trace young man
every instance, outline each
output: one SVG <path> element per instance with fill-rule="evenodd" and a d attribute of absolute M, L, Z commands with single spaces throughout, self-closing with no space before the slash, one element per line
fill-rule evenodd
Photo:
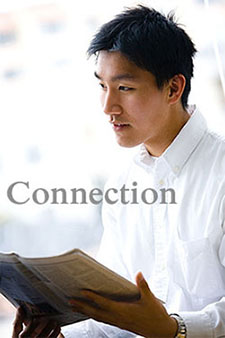
<path fill-rule="evenodd" d="M 223 140 L 208 131 L 205 120 L 198 110 L 187 105 L 191 77 L 193 76 L 193 57 L 196 51 L 191 39 L 174 21 L 147 7 L 140 6 L 127 10 L 108 23 L 102 26 L 92 41 L 88 52 L 97 56 L 96 76 L 100 85 L 102 106 L 112 125 L 118 142 L 121 146 L 132 147 L 141 144 L 140 151 L 128 168 L 118 176 L 111 179 L 108 186 L 119 190 L 124 184 L 128 187 L 135 187 L 146 192 L 145 199 L 139 202 L 132 200 L 133 194 L 123 203 L 105 204 L 103 208 L 104 233 L 98 257 L 101 262 L 130 280 L 135 280 L 141 295 L 139 301 L 129 302 L 117 302 L 87 291 L 82 293 L 98 307 L 76 300 L 69 302 L 74 308 L 94 319 L 63 329 L 64 337 L 131 337 L 139 335 L 146 337 L 186 337 L 190 338 L 205 337 L 225 337 L 225 238 L 224 234 L 225 186 L 225 144 Z M 48 322 L 29 323 L 23 335 L 19 335 L 22 329 L 23 316 L 18 310 L 14 330 L 13 337 L 56 337 L 59 331 L 57 324 Z M 146 194 L 154 189 L 159 197 L 163 189 L 176 192 L 173 203 L 167 203 L 159 199 L 149 200 Z"/>

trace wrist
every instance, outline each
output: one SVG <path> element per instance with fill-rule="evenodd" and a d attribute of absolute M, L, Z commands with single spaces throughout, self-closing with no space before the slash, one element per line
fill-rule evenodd
<path fill-rule="evenodd" d="M 170 317 L 174 319 L 175 321 L 176 319 L 177 325 L 177 331 L 175 335 L 174 334 L 174 338 L 185 338 L 187 337 L 186 333 L 187 334 L 186 326 L 184 321 L 183 318 L 181 318 L 178 314 L 174 313 L 169 315 L 171 316 Z"/>
<path fill-rule="evenodd" d="M 149 329 L 147 335 L 146 332 L 148 331 L 144 332 L 140 332 L 138 333 L 147 338 L 153 338 L 157 337 L 166 338 L 175 338 L 178 330 L 178 324 L 175 318 L 169 316 L 160 321 L 159 320 L 155 323 L 151 325 L 150 329 Z M 154 327 L 154 331 L 152 330 L 152 326 Z"/>
<path fill-rule="evenodd" d="M 176 319 L 177 318 L 171 317 L 170 318 L 170 322 L 168 331 L 169 335 L 168 337 L 174 338 L 175 337 L 176 337 L 178 330 L 178 323 Z"/>

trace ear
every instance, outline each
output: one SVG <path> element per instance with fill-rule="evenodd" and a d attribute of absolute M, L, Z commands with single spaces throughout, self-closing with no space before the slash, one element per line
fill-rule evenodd
<path fill-rule="evenodd" d="M 186 82 L 184 75 L 180 74 L 178 74 L 169 80 L 168 93 L 168 101 L 170 104 L 174 104 L 178 102 L 180 100 L 184 90 Z"/>

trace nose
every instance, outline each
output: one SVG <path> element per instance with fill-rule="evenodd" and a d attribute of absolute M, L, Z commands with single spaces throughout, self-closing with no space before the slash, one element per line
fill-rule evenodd
<path fill-rule="evenodd" d="M 118 98 L 114 93 L 109 90 L 103 94 L 101 100 L 104 113 L 108 115 L 120 114 L 122 112 L 122 108 L 120 105 Z"/>

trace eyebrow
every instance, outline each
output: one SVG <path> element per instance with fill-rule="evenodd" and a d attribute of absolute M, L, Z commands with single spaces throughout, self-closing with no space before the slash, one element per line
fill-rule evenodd
<path fill-rule="evenodd" d="M 137 79 L 137 77 L 129 73 L 123 73 L 112 77 L 111 80 L 113 82 L 115 82 L 119 80 L 133 80 Z M 95 70 L 94 75 L 95 77 L 100 80 L 103 80 L 97 72 Z"/>

